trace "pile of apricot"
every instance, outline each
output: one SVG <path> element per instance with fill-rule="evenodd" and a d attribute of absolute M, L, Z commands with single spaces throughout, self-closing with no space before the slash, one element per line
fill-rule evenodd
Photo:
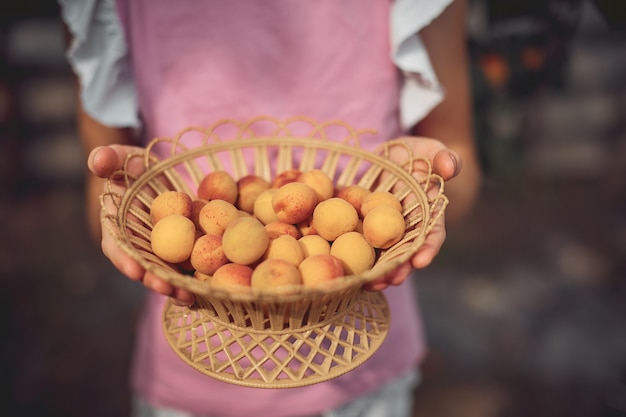
<path fill-rule="evenodd" d="M 208 174 L 200 182 L 195 196 L 179 191 L 167 191 L 155 197 L 149 210 L 152 221 L 151 243 L 153 252 L 164 261 L 177 266 L 200 280 L 210 281 L 212 285 L 236 291 L 248 287 L 271 291 L 280 291 L 302 285 L 312 287 L 321 286 L 340 277 L 365 272 L 375 264 L 378 249 L 387 249 L 402 239 L 406 228 L 400 201 L 392 193 L 385 191 L 371 191 L 357 184 L 337 189 L 329 176 L 321 170 L 302 171 L 293 169 L 278 174 L 270 182 L 257 175 L 244 176 L 237 181 L 226 171 L 215 171 Z"/>

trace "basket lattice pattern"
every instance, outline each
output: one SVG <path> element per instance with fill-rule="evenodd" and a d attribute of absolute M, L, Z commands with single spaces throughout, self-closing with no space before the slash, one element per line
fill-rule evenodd
<path fill-rule="evenodd" d="M 409 259 L 419 248 L 442 216 L 447 205 L 443 180 L 432 172 L 430 161 L 417 155 L 403 141 L 390 141 L 375 150 L 366 149 L 367 137 L 375 132 L 357 130 L 342 122 L 335 121 L 323 123 L 300 117 L 287 120 L 260 117 L 247 121 L 223 120 L 207 128 L 189 127 L 172 138 L 155 138 L 143 152 L 127 156 L 123 169 L 111 176 L 101 197 L 104 221 L 121 248 L 144 267 L 166 281 L 195 293 L 197 301 L 193 309 L 166 308 L 164 319 L 166 336 L 178 355 L 197 369 L 214 377 L 236 383 L 267 387 L 304 385 L 322 380 L 321 372 L 328 379 L 354 368 L 377 349 L 386 332 L 379 320 L 389 321 L 388 308 L 373 307 L 371 295 L 363 290 L 363 285 L 389 272 Z M 155 196 L 169 190 L 184 191 L 193 196 L 202 178 L 210 171 L 227 170 L 237 179 L 253 173 L 269 180 L 279 173 L 294 168 L 302 170 L 321 169 L 333 179 L 338 188 L 356 183 L 373 191 L 391 191 L 401 201 L 407 230 L 402 240 L 386 250 L 378 251 L 375 266 L 364 274 L 342 277 L 326 289 L 299 287 L 280 295 L 251 290 L 233 294 L 179 272 L 177 267 L 162 261 L 151 251 L 150 238 L 151 229 L 150 206 Z M 274 371 L 261 372 L 261 365 L 278 361 L 266 347 L 270 339 L 291 353 L 289 342 L 311 347 L 310 332 L 325 340 L 331 340 L 323 326 L 329 326 L 331 334 L 340 334 L 341 355 L 335 350 L 327 368 L 315 364 L 297 373 L 285 364 L 275 364 Z M 244 355 L 245 359 L 224 365 L 217 354 L 198 354 L 204 344 L 206 352 L 215 339 L 230 344 L 235 334 L 242 352 L 256 352 Z M 361 314 L 358 323 L 365 322 L 366 337 L 352 329 L 356 320 L 344 320 L 352 314 Z M 351 352 L 368 351 L 356 355 L 349 362 L 343 357 L 347 343 L 355 345 Z M 192 338 L 184 329 L 202 329 Z M 371 318 L 363 318 L 362 308 L 373 313 Z M 301 363 L 309 363 L 307 358 L 298 358 Z M 258 359 L 257 352 L 267 352 Z M 284 359 L 292 361 L 288 353 Z"/>
<path fill-rule="evenodd" d="M 288 331 L 267 332 L 238 327 L 215 318 L 202 309 L 186 309 L 169 304 L 164 313 L 163 328 L 168 341 L 188 364 L 202 372 L 217 379 L 239 385 L 260 388 L 287 388 L 317 383 L 339 376 L 364 362 L 377 350 L 387 334 L 389 313 L 385 297 L 380 293 L 365 293 L 358 302 L 349 309 L 326 321 L 296 332 Z"/>

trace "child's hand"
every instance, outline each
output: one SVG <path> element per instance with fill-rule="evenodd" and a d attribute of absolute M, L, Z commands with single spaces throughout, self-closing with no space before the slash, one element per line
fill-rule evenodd
<path fill-rule="evenodd" d="M 133 280 L 140 281 L 147 287 L 159 293 L 170 297 L 175 304 L 189 306 L 195 301 L 194 295 L 189 291 L 175 287 L 159 278 L 152 273 L 146 271 L 133 259 L 118 247 L 113 238 L 106 227 L 102 227 L 102 239 L 101 244 L 103 252 L 116 268 L 129 278 Z M 88 161 L 89 170 L 98 177 L 107 178 L 115 171 L 121 169 L 127 154 L 141 152 L 142 148 L 120 145 L 96 147 L 90 154 Z M 139 164 L 135 166 L 129 166 L 129 170 L 136 174 L 140 174 L 144 167 Z M 124 193 L 124 184 L 117 183 L 112 186 L 116 192 Z M 112 215 L 115 209 L 112 205 L 106 208 Z"/>
<path fill-rule="evenodd" d="M 445 219 L 445 213 L 434 226 L 423 244 L 410 260 L 406 262 L 384 276 L 367 284 L 366 289 L 374 291 L 382 290 L 390 285 L 401 285 L 414 268 L 423 268 L 429 265 L 437 255 L 446 238 Z M 461 169 L 461 160 L 457 153 L 449 149 L 440 141 L 428 138 L 411 136 L 398 138 L 411 146 L 416 156 L 428 158 L 432 163 L 433 171 L 447 181 L 458 175 Z M 394 152 L 392 147 L 390 158 L 401 165 L 406 159 L 401 152 Z"/>

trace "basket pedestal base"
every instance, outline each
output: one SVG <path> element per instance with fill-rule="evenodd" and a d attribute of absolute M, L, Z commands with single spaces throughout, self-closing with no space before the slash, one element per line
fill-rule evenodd
<path fill-rule="evenodd" d="M 179 307 L 167 302 L 164 310 L 163 327 L 166 338 L 177 355 L 195 369 L 218 380 L 243 386 L 261 388 L 284 388 L 297 387 L 322 382 L 339 376 L 361 365 L 380 347 L 389 330 L 390 314 L 387 302 L 382 293 L 364 291 L 351 308 L 316 326 L 309 326 L 299 329 L 287 329 L 280 331 L 258 330 L 240 327 L 221 321 L 204 309 Z"/>

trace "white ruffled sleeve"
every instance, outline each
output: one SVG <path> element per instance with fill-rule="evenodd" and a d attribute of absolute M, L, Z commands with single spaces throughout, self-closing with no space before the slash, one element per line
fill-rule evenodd
<path fill-rule="evenodd" d="M 433 69 L 427 52 L 417 33 L 433 21 L 454 0 L 396 0 L 392 3 L 390 28 L 391 32 L 392 60 L 402 73 L 404 77 L 400 95 L 400 114 L 402 126 L 406 129 L 411 128 L 431 111 L 438 104 L 443 100 L 444 92 Z"/>
<path fill-rule="evenodd" d="M 140 123 L 137 110 L 137 98 L 123 31 L 115 6 L 114 0 L 58 0 L 61 7 L 61 16 L 72 35 L 72 41 L 67 51 L 67 60 L 80 81 L 82 103 L 86 112 L 97 121 L 113 127 L 139 127 Z"/>

